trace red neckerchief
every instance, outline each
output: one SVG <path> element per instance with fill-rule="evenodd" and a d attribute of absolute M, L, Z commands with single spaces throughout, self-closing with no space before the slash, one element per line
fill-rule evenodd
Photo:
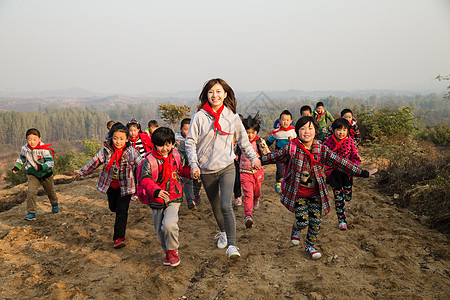
<path fill-rule="evenodd" d="M 352 129 L 350 129 L 349 133 L 351 137 L 354 137 L 356 134 L 356 132 Z"/>
<path fill-rule="evenodd" d="M 163 178 L 162 187 L 166 188 L 165 187 L 166 184 L 170 178 L 171 177 L 172 167 L 169 163 L 170 161 L 170 157 L 172 153 L 172 149 L 169 153 L 167 157 L 162 156 L 156 149 L 156 147 L 153 147 L 152 150 L 152 155 L 157 159 L 163 160 L 163 171 L 162 169 L 163 174 Z"/>
<path fill-rule="evenodd" d="M 310 158 L 311 164 L 311 171 L 314 172 L 313 167 L 314 165 L 318 165 L 323 167 L 323 165 L 312 156 L 314 155 L 310 153 L 305 147 L 298 139 L 294 139 L 293 142 L 304 151 L 305 154 Z"/>
<path fill-rule="evenodd" d="M 293 125 L 289 125 L 287 128 L 283 128 L 280 126 L 279 128 L 272 131 L 272 134 L 276 133 L 280 131 L 288 131 L 294 129 L 295 131 L 295 127 Z"/>
<path fill-rule="evenodd" d="M 117 148 L 113 145 L 114 153 L 111 157 L 106 168 L 107 172 L 108 171 L 115 161 L 118 168 L 119 168 L 119 161 L 122 155 L 123 151 L 126 146 L 127 145 L 123 145 L 125 146 L 119 149 Z"/>
<path fill-rule="evenodd" d="M 253 142 L 254 142 L 258 139 L 260 138 L 256 135 L 255 138 L 250 141 L 251 144 L 253 144 Z"/>
<path fill-rule="evenodd" d="M 319 114 L 316 110 L 317 117 L 317 121 L 320 121 L 320 118 L 324 115 L 326 111 L 324 110 L 322 114 Z"/>
<path fill-rule="evenodd" d="M 335 147 L 330 151 L 336 151 L 348 137 L 349 136 L 346 136 L 341 140 L 338 142 L 334 134 L 333 133 L 332 138 L 334 141 L 335 143 Z"/>
<path fill-rule="evenodd" d="M 31 147 L 27 144 L 27 148 L 31 149 L 31 150 L 35 149 L 39 149 L 48 150 L 52 152 L 53 159 L 55 157 L 54 150 L 49 147 L 55 143 L 55 142 L 51 144 L 47 144 L 37 145 L 37 146 L 33 148 Z"/>
<path fill-rule="evenodd" d="M 222 105 L 215 113 L 211 107 L 209 102 L 207 102 L 202 106 L 202 110 L 203 109 L 210 114 L 215 118 L 214 123 L 214 130 L 217 130 L 221 132 L 222 134 L 229 135 L 233 134 L 234 133 L 229 133 L 222 131 L 221 125 L 219 123 L 220 115 L 222 112 L 224 108 L 224 105 Z"/>
<path fill-rule="evenodd" d="M 140 133 L 138 133 L 137 137 L 134 139 L 130 137 L 129 139 L 132 143 L 133 147 L 136 148 L 136 143 L 139 139 L 140 137 Z"/>

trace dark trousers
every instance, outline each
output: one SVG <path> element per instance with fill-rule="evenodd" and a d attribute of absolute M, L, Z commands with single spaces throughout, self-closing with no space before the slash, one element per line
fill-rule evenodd
<path fill-rule="evenodd" d="M 240 179 L 240 171 L 239 162 L 240 161 L 236 160 L 234 162 L 236 172 L 235 176 L 234 189 L 233 188 L 234 194 L 234 198 L 238 198 L 242 196 L 241 184 Z"/>
<path fill-rule="evenodd" d="M 131 199 L 131 195 L 127 195 L 122 197 L 120 189 L 109 188 L 107 192 L 107 196 L 109 207 L 111 211 L 116 213 L 115 219 L 113 240 L 120 238 L 125 238 L 125 234 L 127 225 L 128 214 L 129 204 Z"/>

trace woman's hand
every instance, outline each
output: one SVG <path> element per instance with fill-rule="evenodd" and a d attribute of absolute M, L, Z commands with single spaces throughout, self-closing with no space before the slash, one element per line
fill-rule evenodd
<path fill-rule="evenodd" d="M 169 200 L 169 194 L 168 192 L 164 190 L 160 190 L 160 192 L 158 194 L 158 198 L 162 198 L 165 202 Z"/>
<path fill-rule="evenodd" d="M 197 167 L 193 168 L 192 168 L 190 172 L 190 175 L 192 179 L 198 179 L 200 176 L 200 169 Z"/>
<path fill-rule="evenodd" d="M 374 178 L 376 176 L 372 175 L 374 174 L 379 170 L 375 168 L 376 169 L 369 170 L 369 176 L 370 178 Z"/>
<path fill-rule="evenodd" d="M 261 161 L 258 159 L 256 162 L 252 163 L 251 167 L 252 165 L 252 169 L 253 168 L 257 170 L 260 170 L 262 168 Z"/>

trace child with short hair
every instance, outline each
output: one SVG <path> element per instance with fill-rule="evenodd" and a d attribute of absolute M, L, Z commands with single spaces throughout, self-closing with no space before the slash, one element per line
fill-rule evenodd
<path fill-rule="evenodd" d="M 145 153 L 149 152 L 152 149 L 153 145 L 151 141 L 151 139 L 146 133 L 141 130 L 141 126 L 139 122 L 134 118 L 129 122 L 127 123 L 127 127 L 129 131 L 130 137 L 129 135 L 129 140 L 130 142 L 133 146 L 139 152 L 142 157 L 144 157 Z"/>
<path fill-rule="evenodd" d="M 327 134 L 326 130 L 327 124 L 327 119 L 331 122 L 335 121 L 334 120 L 333 115 L 326 110 L 325 110 L 323 102 L 317 102 L 316 107 L 314 111 L 312 116 L 316 119 L 319 125 L 318 134 L 318 139 L 322 142 L 327 138 Z"/>
<path fill-rule="evenodd" d="M 323 144 L 342 157 L 358 165 L 362 162 L 358 154 L 358 150 L 352 138 L 349 137 L 349 131 L 351 126 L 347 119 L 339 118 L 332 123 L 332 131 L 333 133 Z M 344 173 L 337 170 L 330 170 L 327 182 L 332 187 L 335 199 L 335 206 L 338 219 L 338 227 L 342 230 L 347 230 L 347 223 L 345 213 L 345 201 L 350 201 L 352 197 L 352 192 L 353 178 Z"/>
<path fill-rule="evenodd" d="M 200 193 L 201 185 L 201 181 L 198 179 L 183 178 L 185 196 L 188 204 L 188 208 L 191 210 L 196 210 L 196 205 L 201 203 Z M 184 157 L 186 162 L 188 161 L 185 146 L 186 136 L 188 132 L 191 120 L 190 118 L 186 118 L 181 121 L 180 128 L 180 132 L 175 133 L 175 144 L 178 151 Z"/>
<path fill-rule="evenodd" d="M 240 159 L 240 180 L 244 196 L 244 223 L 247 228 L 251 228 L 254 222 L 252 212 L 259 209 L 261 192 L 261 186 L 264 179 L 264 168 L 257 170 L 253 168 L 249 159 L 245 155 L 241 154 Z M 253 119 L 250 115 L 242 121 L 250 142 L 258 158 L 270 151 L 264 140 L 257 135 L 260 129 L 260 125 L 261 121 L 258 112 Z"/>
<path fill-rule="evenodd" d="M 111 120 L 107 122 L 107 131 L 108 129 L 106 136 L 105 135 L 105 140 L 106 140 L 110 137 L 109 132 L 111 128 L 115 123 L 115 121 Z"/>
<path fill-rule="evenodd" d="M 290 142 L 294 138 L 297 136 L 295 132 L 295 127 L 291 124 L 292 120 L 292 115 L 288 110 L 284 110 L 280 115 L 280 126 L 276 129 L 272 131 L 270 136 L 267 140 L 267 145 L 270 147 L 275 141 L 275 149 L 278 150 L 282 148 Z M 283 178 L 284 172 L 284 167 L 282 163 L 276 163 L 276 182 L 274 188 L 276 192 L 280 193 L 281 189 L 281 182 Z"/>
<path fill-rule="evenodd" d="M 27 215 L 23 218 L 30 221 L 36 219 L 36 201 L 38 189 L 42 185 L 51 203 L 53 213 L 58 213 L 59 211 L 58 199 L 55 190 L 54 185 L 52 168 L 54 167 L 54 151 L 49 147 L 53 144 L 45 144 L 41 142 L 41 136 L 39 130 L 34 128 L 31 128 L 26 131 L 26 136 L 27 144 L 22 147 L 19 156 L 12 170 L 15 174 L 25 166 L 28 180 L 27 205 Z"/>
<path fill-rule="evenodd" d="M 150 138 L 151 136 L 151 135 L 159 126 L 157 121 L 155 120 L 151 120 L 148 122 L 148 126 L 146 130 L 145 131 L 149 136 Z"/>
<path fill-rule="evenodd" d="M 305 105 L 300 108 L 300 115 L 301 117 L 306 116 L 310 116 L 312 115 L 312 111 L 310 106 L 309 105 Z"/>
<path fill-rule="evenodd" d="M 347 109 L 342 110 L 341 113 L 341 118 L 347 119 L 351 126 L 348 133 L 351 138 L 353 139 L 356 146 L 360 143 L 361 139 L 361 135 L 359 130 L 358 127 L 357 122 L 353 115 L 353 112 L 349 109 L 345 108 Z"/>
<path fill-rule="evenodd" d="M 141 183 L 149 196 L 149 205 L 152 209 L 152 217 L 155 230 L 162 248 L 165 254 L 163 264 L 174 267 L 180 265 L 180 259 L 178 254 L 179 242 L 178 211 L 183 198 L 183 184 L 181 180 L 180 175 L 189 179 L 190 169 L 185 158 L 178 153 L 173 147 L 175 143 L 175 136 L 172 130 L 166 127 L 160 127 L 153 132 L 152 139 L 154 146 L 151 152 L 146 157 L 142 166 Z M 154 177 L 152 168 L 158 168 L 157 178 Z M 151 157 L 152 155 L 156 161 L 157 166 L 153 165 Z M 178 155 L 180 166 L 177 162 L 176 154 Z"/>
<path fill-rule="evenodd" d="M 358 165 L 346 159 L 341 157 L 327 147 L 318 142 L 315 138 L 316 132 L 319 127 L 316 118 L 306 116 L 300 118 L 297 122 L 295 127 L 298 137 L 282 148 L 275 152 L 269 153 L 261 157 L 262 165 L 279 162 L 283 162 L 287 164 L 286 176 L 283 183 L 281 195 L 281 202 L 287 209 L 295 214 L 296 221 L 293 226 L 291 236 L 291 241 L 294 245 L 298 245 L 300 240 L 300 231 L 308 227 L 305 245 L 305 249 L 312 259 L 317 259 L 322 256 L 315 248 L 315 244 L 319 233 L 322 221 L 321 216 L 323 208 L 325 215 L 330 212 L 329 198 L 324 170 L 324 164 L 350 176 L 371 177 L 378 170 L 374 169 L 369 171 L 361 169 Z"/>
<path fill-rule="evenodd" d="M 143 159 L 139 152 L 129 143 L 129 131 L 127 127 L 121 123 L 115 123 L 110 131 L 112 137 L 105 142 L 100 150 L 84 167 L 80 169 L 74 180 L 78 180 L 82 176 L 86 176 L 91 173 L 102 164 L 104 164 L 97 183 L 97 190 L 107 195 L 109 207 L 111 211 L 116 213 L 115 219 L 113 241 L 113 247 L 117 249 L 126 246 L 125 241 L 129 205 L 132 195 L 136 193 L 136 187 L 133 169 L 139 165 Z"/>

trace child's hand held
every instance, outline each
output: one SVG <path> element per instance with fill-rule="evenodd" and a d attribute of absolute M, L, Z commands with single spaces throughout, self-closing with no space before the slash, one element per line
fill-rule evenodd
<path fill-rule="evenodd" d="M 158 194 L 158 198 L 162 198 L 164 201 L 168 201 L 169 199 L 169 193 L 167 191 L 161 190 Z"/>
<path fill-rule="evenodd" d="M 370 178 L 374 178 L 375 177 L 374 174 L 379 170 L 375 168 L 376 169 L 369 170 L 369 176 Z"/>

